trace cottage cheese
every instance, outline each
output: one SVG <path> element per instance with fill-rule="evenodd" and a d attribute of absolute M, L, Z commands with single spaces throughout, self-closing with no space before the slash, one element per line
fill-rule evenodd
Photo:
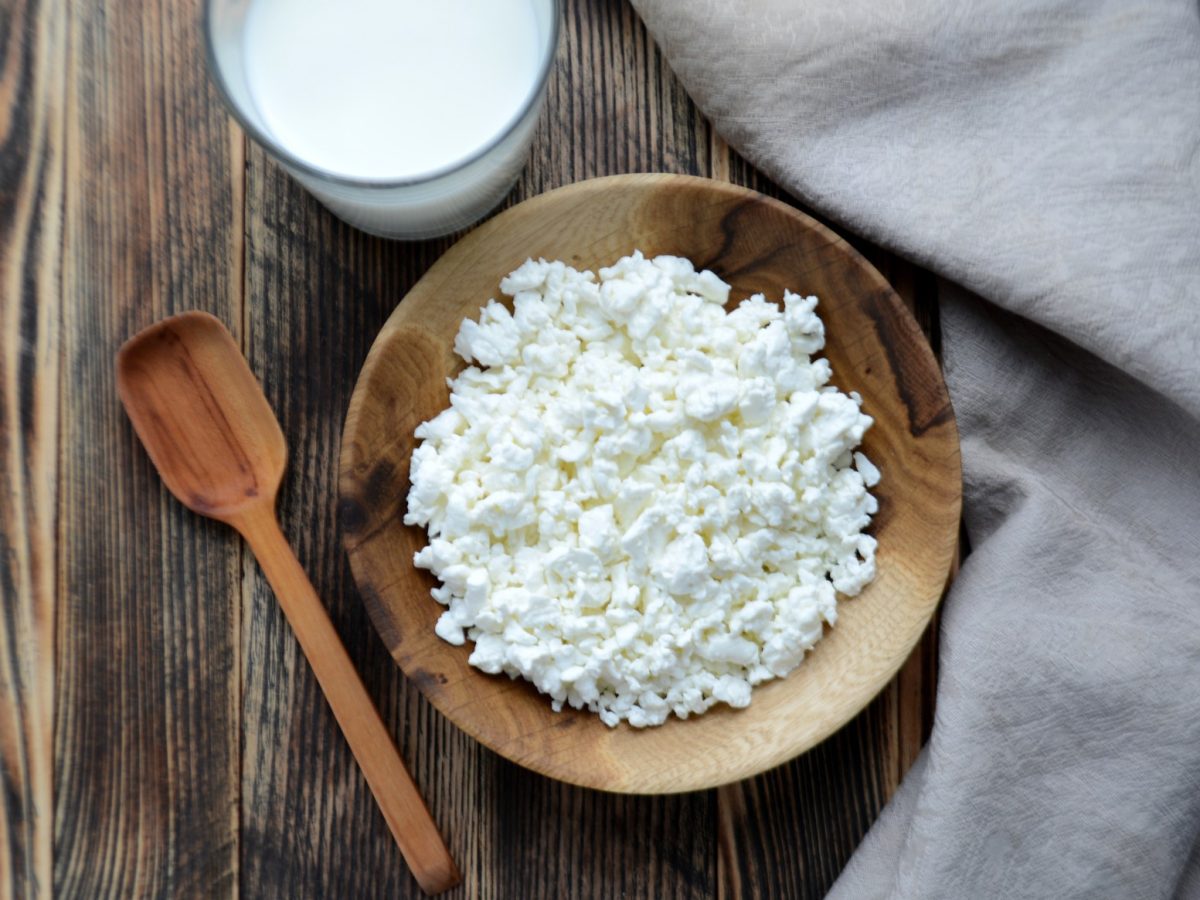
<path fill-rule="evenodd" d="M 595 273 L 577 271 L 561 262 L 528 261 L 500 282 L 512 308 L 490 300 L 477 321 L 463 321 L 454 350 L 472 365 L 451 381 L 451 407 L 417 428 L 406 523 L 425 526 L 431 539 L 414 561 L 442 579 L 432 596 L 446 607 L 436 633 L 451 644 L 475 643 L 469 662 L 484 671 L 525 678 L 551 697 L 554 709 L 587 707 L 612 726 L 625 719 L 636 728 L 702 712 L 718 702 L 744 708 L 755 684 L 789 673 L 836 619 L 836 594 L 855 595 L 874 577 L 875 539 L 863 533 L 878 505 L 868 491 L 880 473 L 856 448 L 873 420 L 861 411 L 861 398 L 829 386 L 830 364 L 813 356 L 825 343 L 816 299 L 785 292 L 782 307 L 758 295 L 726 314 L 730 286 L 682 258 L 633 255 Z"/>

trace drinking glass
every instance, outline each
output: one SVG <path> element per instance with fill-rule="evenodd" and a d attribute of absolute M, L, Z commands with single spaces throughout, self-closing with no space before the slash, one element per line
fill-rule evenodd
<path fill-rule="evenodd" d="M 254 103 L 246 80 L 243 36 L 245 19 L 252 0 L 205 0 L 204 30 L 209 70 L 230 111 L 243 129 L 298 181 L 334 213 L 355 227 L 380 236 L 396 239 L 419 239 L 443 235 L 474 223 L 496 206 L 512 188 L 524 165 L 544 99 L 546 82 L 555 56 L 562 14 L 557 0 L 530 0 L 538 24 L 540 57 L 536 80 L 522 105 L 508 123 L 485 144 L 469 156 L 422 175 L 400 178 L 362 178 L 331 172 L 298 157 L 273 139 Z M 421 90 L 418 83 L 400 89 Z"/>

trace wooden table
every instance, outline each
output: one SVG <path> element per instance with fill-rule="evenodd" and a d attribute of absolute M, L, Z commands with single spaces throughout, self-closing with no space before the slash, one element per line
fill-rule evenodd
<path fill-rule="evenodd" d="M 201 307 L 223 318 L 237 335 L 283 425 L 293 460 L 281 503 L 281 519 L 459 859 L 465 886 L 449 896 L 516 898 L 820 897 L 827 890 L 915 757 L 931 722 L 935 654 L 929 636 L 893 684 L 851 725 L 811 753 L 757 779 L 714 792 L 664 797 L 618 797 L 565 786 L 516 768 L 457 732 L 402 678 L 373 630 L 347 571 L 334 498 L 339 433 L 357 372 L 385 316 L 453 239 L 405 244 L 367 238 L 326 213 L 231 123 L 205 76 L 196 0 L 9 0 L 0 7 L 0 274 L 3 278 L 0 332 L 0 756 L 4 777 L 0 841 L 0 891 L 14 896 L 391 897 L 419 895 L 259 571 L 233 533 L 192 515 L 167 496 L 117 402 L 113 352 L 132 331 L 173 312 Z M 565 30 L 529 165 L 509 203 L 593 175 L 641 171 L 697 173 L 782 193 L 720 140 L 695 109 L 626 3 L 588 0 L 566 4 Z M 931 276 L 860 243 L 915 309 L 937 346 L 936 287 Z"/>

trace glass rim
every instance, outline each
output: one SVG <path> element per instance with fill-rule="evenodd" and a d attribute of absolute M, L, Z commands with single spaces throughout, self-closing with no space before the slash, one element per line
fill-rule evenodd
<path fill-rule="evenodd" d="M 352 187 L 388 188 L 426 184 L 464 169 L 483 158 L 512 134 L 537 102 L 546 84 L 556 56 L 560 34 L 562 14 L 560 0 L 550 0 L 551 16 L 550 33 L 544 47 L 538 73 L 532 88 L 515 113 L 494 136 L 467 156 L 439 168 L 399 178 L 352 176 L 330 170 L 306 161 L 283 147 L 273 138 L 249 119 L 233 96 L 216 55 L 211 11 L 215 0 L 205 0 L 203 7 L 203 31 L 207 69 L 226 108 L 243 130 L 273 156 L 290 168 L 302 174 L 340 185 Z"/>

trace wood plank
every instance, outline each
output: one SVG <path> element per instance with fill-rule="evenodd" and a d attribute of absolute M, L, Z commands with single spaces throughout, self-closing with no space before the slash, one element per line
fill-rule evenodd
<path fill-rule="evenodd" d="M 61 1 L 18 0 L 0 7 L 0 129 L 5 147 L 0 166 L 3 200 L 0 204 L 0 766 L 5 776 L 0 800 L 0 896 L 48 897 L 52 870 L 52 779 L 58 458 L 60 343 L 58 307 L 61 290 L 64 83 L 61 72 L 66 60 L 66 29 Z"/>
<path fill-rule="evenodd" d="M 449 243 L 397 244 L 370 238 L 337 221 L 252 145 L 248 156 L 247 209 L 247 354 L 288 441 L 290 467 L 283 484 L 279 509 L 281 523 L 391 730 L 434 815 L 447 833 L 461 870 L 468 865 L 450 822 L 457 816 L 469 822 L 475 805 L 468 771 L 460 771 L 461 757 L 475 752 L 468 740 L 425 709 L 417 709 L 355 595 L 342 549 L 336 511 L 336 459 L 342 419 L 359 367 L 386 312 Z M 244 748 L 242 766 L 242 892 L 248 896 L 420 896 L 258 566 L 247 557 L 244 573 L 249 587 L 243 619 Z"/>
<path fill-rule="evenodd" d="M 169 498 L 120 408 L 114 386 L 114 351 L 130 333 L 167 314 L 187 308 L 206 308 L 238 328 L 242 287 L 234 278 L 242 242 L 236 227 L 240 174 L 228 122 L 206 79 L 198 27 L 200 2 L 149 1 L 135 4 L 75 4 L 71 9 L 66 136 L 66 239 L 64 265 L 59 602 L 54 760 L 54 893 L 71 897 L 168 895 L 219 897 L 233 894 L 237 886 L 238 680 L 240 546 L 229 530 L 194 516 Z"/>
<path fill-rule="evenodd" d="M 715 890 L 715 819 L 711 793 L 644 799 L 596 793 L 561 785 L 512 766 L 475 744 L 438 715 L 400 675 L 372 627 L 350 580 L 333 503 L 339 430 L 356 376 L 376 331 L 407 289 L 450 244 L 449 240 L 404 244 L 377 241 L 343 225 L 323 210 L 254 147 L 249 155 L 247 227 L 248 329 L 250 356 L 288 437 L 294 469 L 284 485 L 281 518 L 429 803 L 463 872 L 464 886 L 449 897 L 711 897 Z M 243 763 L 243 892 L 250 896 L 419 896 L 360 779 L 257 571 L 250 567 L 245 624 L 246 753 Z M 565 30 L 530 164 L 509 202 L 593 175 L 644 170 L 707 172 L 708 132 L 627 4 L 593 0 L 565 6 Z"/>

